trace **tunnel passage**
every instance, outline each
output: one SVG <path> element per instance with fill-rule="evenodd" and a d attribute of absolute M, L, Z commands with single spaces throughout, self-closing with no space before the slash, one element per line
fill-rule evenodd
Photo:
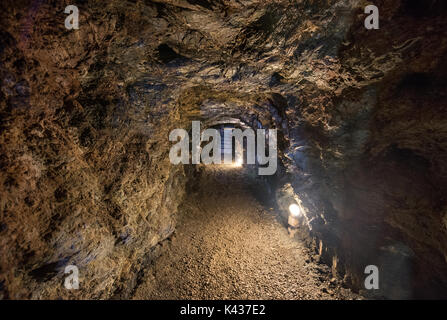
<path fill-rule="evenodd" d="M 267 296 L 269 289 L 274 297 L 303 298 L 350 298 L 337 291 L 342 285 L 367 298 L 447 298 L 447 210 L 445 197 L 447 184 L 446 101 L 447 59 L 445 6 L 442 1 L 374 0 L 381 13 L 380 30 L 365 30 L 362 2 L 342 0 L 316 1 L 145 1 L 80 1 L 80 29 L 68 30 L 63 26 L 64 8 L 62 1 L 3 1 L 0 9 L 0 299 L 96 299 L 144 297 L 214 296 L 206 287 L 208 279 L 216 289 L 215 296 Z M 238 171 L 177 165 L 169 162 L 169 132 L 180 127 L 188 131 L 192 121 L 202 121 L 205 128 L 214 121 L 225 121 L 230 117 L 252 128 L 278 129 L 278 170 L 274 176 L 246 185 L 253 172 L 245 165 Z M 211 232 L 202 234 L 208 254 L 185 257 L 191 272 L 198 267 L 204 279 L 191 282 L 195 289 L 176 292 L 147 284 L 153 272 L 166 265 L 169 257 L 178 265 L 182 256 L 174 238 L 191 242 L 191 250 L 201 250 L 190 233 L 176 234 L 195 221 Z M 260 262 L 235 258 L 224 225 L 201 217 L 230 217 L 234 210 L 240 237 L 231 232 L 239 244 L 249 239 L 246 248 L 256 250 L 256 241 L 264 241 L 259 254 L 283 256 L 283 268 L 276 269 L 273 258 L 268 260 L 281 276 L 274 279 L 284 283 L 277 288 L 262 274 L 262 263 L 258 274 L 268 285 L 263 289 L 253 287 L 252 276 L 243 267 Z M 223 243 L 233 260 L 218 259 L 215 267 L 228 287 L 216 288 L 209 276 L 214 246 L 205 239 L 215 239 L 211 230 L 221 230 Z M 293 241 L 286 236 L 290 202 L 300 204 L 302 211 L 300 230 Z M 67 291 L 62 284 L 66 266 L 76 265 L 82 275 L 81 290 Z M 376 265 L 381 275 L 380 290 L 365 290 L 365 266 Z M 230 188 L 223 186 L 225 203 L 231 205 L 237 198 L 241 207 L 219 207 L 219 191 L 208 184 L 216 178 L 228 179 Z M 319 271 L 316 261 L 326 264 L 334 281 L 327 283 L 324 270 L 322 284 L 312 276 Z M 276 245 L 271 252 L 261 230 L 271 231 Z M 303 270 L 302 258 L 306 255 L 304 248 L 310 249 L 309 272 Z M 244 280 L 251 291 L 245 291 L 234 270 L 246 275 Z M 309 293 L 296 288 L 295 279 L 305 287 L 309 280 Z M 259 231 L 250 236 L 243 227 L 250 226 Z M 159 279 L 172 286 L 167 274 Z M 193 257 L 208 259 L 203 265 Z M 249 188 L 267 191 L 247 193 Z M 238 285 L 229 287 L 233 276 Z M 172 249 L 162 249 L 172 241 Z"/>
<path fill-rule="evenodd" d="M 264 193 L 264 185 L 252 168 L 223 165 L 200 166 L 194 186 L 179 209 L 176 231 L 160 248 L 159 257 L 145 272 L 144 278 L 135 293 L 134 299 L 314 299 L 357 299 L 361 297 L 342 287 L 338 279 L 333 278 L 330 268 L 318 262 L 318 255 L 288 235 L 287 229 L 275 213 L 274 208 L 266 206 L 257 199 L 257 195 Z"/>

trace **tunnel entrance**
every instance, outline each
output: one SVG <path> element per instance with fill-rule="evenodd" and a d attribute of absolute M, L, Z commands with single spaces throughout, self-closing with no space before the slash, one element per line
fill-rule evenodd
<path fill-rule="evenodd" d="M 247 125 L 241 124 L 237 125 L 233 123 L 220 123 L 209 127 L 205 132 L 210 129 L 219 132 L 220 146 L 220 155 L 218 163 L 240 167 L 243 165 L 250 165 L 258 169 L 258 175 L 265 176 L 271 176 L 275 174 L 278 168 L 277 134 L 276 129 L 253 129 Z M 204 146 L 206 151 L 205 156 L 207 156 L 208 146 Z M 217 164 L 214 158 L 213 163 Z M 211 135 L 208 132 L 207 136 Z"/>

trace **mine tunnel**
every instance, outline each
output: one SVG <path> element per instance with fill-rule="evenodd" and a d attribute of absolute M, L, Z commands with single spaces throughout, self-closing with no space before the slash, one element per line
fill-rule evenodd
<path fill-rule="evenodd" d="M 0 9 L 0 299 L 205 299 L 353 300 L 362 299 L 447 299 L 447 63 L 447 7 L 443 0 L 371 0 L 380 11 L 380 28 L 365 28 L 365 5 L 362 1 L 340 0 L 309 1 L 221 0 L 212 1 L 172 0 L 77 1 L 67 12 L 68 1 L 1 1 Z M 202 157 L 207 144 L 216 142 L 209 156 L 216 160 L 204 164 Z M 234 130 L 254 136 L 243 136 L 238 158 Z M 214 129 L 214 139 L 202 140 L 205 130 Z M 228 154 L 230 163 L 218 162 Z M 194 138 L 194 124 L 200 127 Z M 67 283 L 68 276 L 77 281 Z"/>

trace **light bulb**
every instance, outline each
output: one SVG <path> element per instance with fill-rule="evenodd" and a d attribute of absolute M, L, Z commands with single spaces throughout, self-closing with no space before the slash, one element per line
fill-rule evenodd
<path fill-rule="evenodd" d="M 289 206 L 289 209 L 290 213 L 293 217 L 297 217 L 301 214 L 301 210 L 300 207 L 296 204 L 294 203 Z"/>

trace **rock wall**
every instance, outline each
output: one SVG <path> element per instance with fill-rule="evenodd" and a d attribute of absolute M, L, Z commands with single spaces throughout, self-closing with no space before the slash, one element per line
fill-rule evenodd
<path fill-rule="evenodd" d="M 311 77 L 321 69 L 325 70 L 323 82 L 306 82 L 300 96 L 293 96 L 299 107 L 288 109 L 291 146 L 287 154 L 289 170 L 293 187 L 307 209 L 306 222 L 316 241 L 316 246 L 324 261 L 334 266 L 334 272 L 345 276 L 345 284 L 364 290 L 364 270 L 367 265 L 378 265 L 380 272 L 380 290 L 362 292 L 368 296 L 400 299 L 446 297 L 446 231 L 444 222 L 446 206 L 445 198 L 446 120 L 445 106 L 446 54 L 445 27 L 446 5 L 439 1 L 375 1 L 381 10 L 380 31 L 369 31 L 362 27 L 363 15 L 354 17 L 336 53 L 314 62 L 315 68 L 308 71 Z M 310 49 L 308 55 L 318 56 L 323 47 L 311 43 L 301 45 Z M 287 192 L 280 192 L 278 197 L 282 199 Z"/>
<path fill-rule="evenodd" d="M 168 133 L 173 127 L 177 112 L 168 108 L 156 110 L 150 99 L 157 96 L 160 88 L 141 81 L 129 70 L 129 78 L 123 80 L 106 69 L 114 58 L 107 53 L 113 42 L 132 41 L 137 31 L 126 31 L 118 25 L 117 18 L 104 16 L 94 9 L 85 10 L 81 20 L 82 28 L 72 34 L 63 28 L 63 4 L 55 1 L 50 3 L 34 1 L 2 4 L 1 69 L 1 181 L 0 291 L 3 298 L 93 298 L 128 297 L 139 280 L 140 273 L 151 260 L 157 244 L 168 237 L 174 230 L 177 206 L 182 200 L 186 178 L 184 168 L 170 165 L 168 156 L 169 148 Z M 64 271 L 66 265 L 77 265 L 83 290 L 65 290 L 63 285 Z"/>
<path fill-rule="evenodd" d="M 191 0 L 121 1 L 78 1 L 80 30 L 66 30 L 64 9 L 70 1 L 34 0 L 5 1 L 0 4 L 0 167 L 0 294 L 5 298 L 92 298 L 129 297 L 156 252 L 157 244 L 173 232 L 177 205 L 181 202 L 190 169 L 170 166 L 168 156 L 169 148 L 168 133 L 175 128 L 188 128 L 192 119 L 211 122 L 231 116 L 252 127 L 278 128 L 281 166 L 272 189 L 289 184 L 306 209 L 306 224 L 324 261 L 332 265 L 335 272 L 345 277 L 345 284 L 361 290 L 366 264 L 378 265 L 382 275 L 382 290 L 373 294 L 378 297 L 397 298 L 445 296 L 447 287 L 446 268 L 446 137 L 445 100 L 446 6 L 443 1 L 372 0 L 380 9 L 380 30 L 366 30 L 363 26 L 367 2 L 351 0 L 244 0 L 195 1 Z M 83 283 L 89 290 L 72 293 L 62 289 L 63 268 L 71 263 L 79 266 Z"/>

